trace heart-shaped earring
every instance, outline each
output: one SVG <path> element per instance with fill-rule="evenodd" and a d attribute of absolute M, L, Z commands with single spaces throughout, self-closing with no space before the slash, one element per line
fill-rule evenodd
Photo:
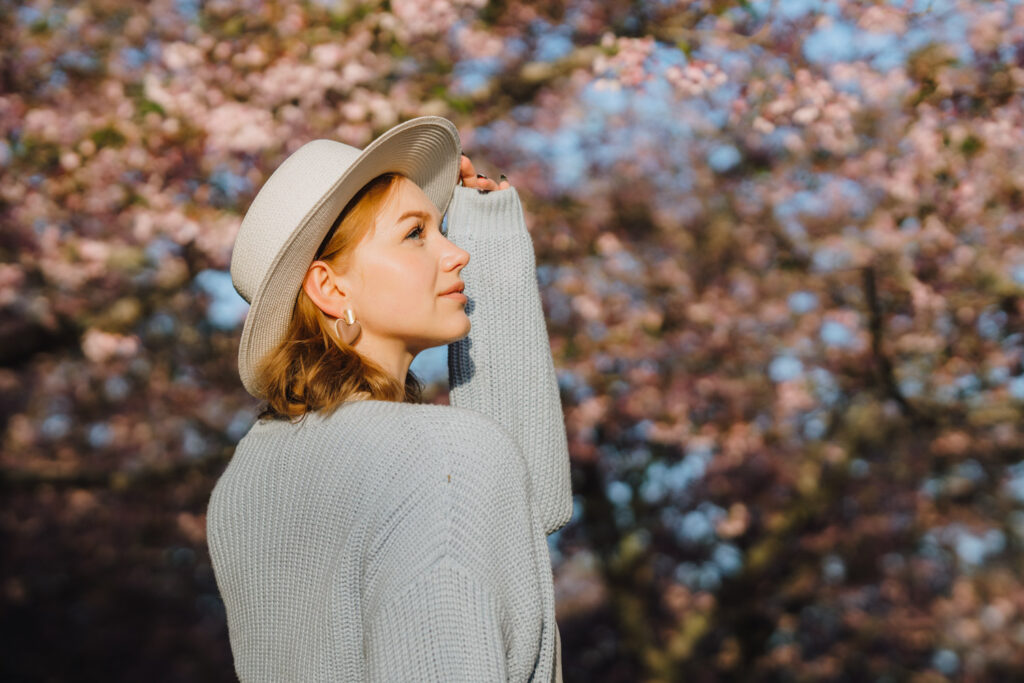
<path fill-rule="evenodd" d="M 345 309 L 344 318 L 337 318 L 335 324 L 339 338 L 347 345 L 351 345 L 359 335 L 361 330 L 360 324 L 355 319 L 352 309 Z"/>

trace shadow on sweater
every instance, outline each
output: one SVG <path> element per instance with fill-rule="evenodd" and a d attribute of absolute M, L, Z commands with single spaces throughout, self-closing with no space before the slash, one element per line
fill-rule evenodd
<path fill-rule="evenodd" d="M 450 386 L 449 391 L 470 381 L 475 373 L 475 365 L 470 354 L 472 343 L 471 337 L 467 336 L 448 345 L 448 359 Z M 475 300 L 467 295 L 467 302 L 464 309 L 467 315 L 471 317 L 475 306 Z"/>

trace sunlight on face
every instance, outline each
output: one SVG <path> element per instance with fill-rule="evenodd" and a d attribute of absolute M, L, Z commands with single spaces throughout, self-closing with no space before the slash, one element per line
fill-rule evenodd
<path fill-rule="evenodd" d="M 418 185 L 406 178 L 401 178 L 377 216 L 375 227 L 355 249 L 349 280 L 365 343 L 372 338 L 374 344 L 402 344 L 414 354 L 424 349 L 449 343 L 465 336 L 470 331 L 470 321 L 465 312 L 465 298 L 440 295 L 461 281 L 461 270 L 469 262 L 469 254 L 449 241 L 440 231 L 442 215 Z"/>

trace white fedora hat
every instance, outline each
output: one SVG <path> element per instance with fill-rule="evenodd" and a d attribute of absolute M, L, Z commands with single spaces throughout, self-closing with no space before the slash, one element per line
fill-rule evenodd
<path fill-rule="evenodd" d="M 362 150 L 340 142 L 321 139 L 308 142 L 283 161 L 258 192 L 243 219 L 234 244 L 231 260 L 231 274 L 234 287 L 250 305 L 241 336 L 238 360 L 240 378 L 247 391 L 255 397 L 266 398 L 254 372 L 260 360 L 284 339 L 304 276 L 328 230 L 353 196 L 371 179 L 386 172 L 398 172 L 416 183 L 444 215 L 459 177 L 461 146 L 456 126 L 443 117 L 427 116 L 408 120 L 386 131 Z"/>

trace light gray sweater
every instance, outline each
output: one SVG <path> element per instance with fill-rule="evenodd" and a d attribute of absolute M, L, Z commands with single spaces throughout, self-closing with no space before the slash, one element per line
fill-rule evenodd
<path fill-rule="evenodd" d="M 572 515 L 570 472 L 564 420 L 538 288 L 533 247 L 515 188 L 484 193 L 457 185 L 448 212 L 448 238 L 472 255 L 462 272 L 471 326 L 469 336 L 449 346 L 450 406 L 407 404 L 372 400 L 347 402 L 330 416 L 312 412 L 298 425 L 283 421 L 256 422 L 240 443 L 211 495 L 207 516 L 208 542 L 216 580 L 224 602 L 236 672 L 242 681 L 550 681 L 555 677 L 556 633 L 552 572 L 546 536 L 565 525 Z"/>

